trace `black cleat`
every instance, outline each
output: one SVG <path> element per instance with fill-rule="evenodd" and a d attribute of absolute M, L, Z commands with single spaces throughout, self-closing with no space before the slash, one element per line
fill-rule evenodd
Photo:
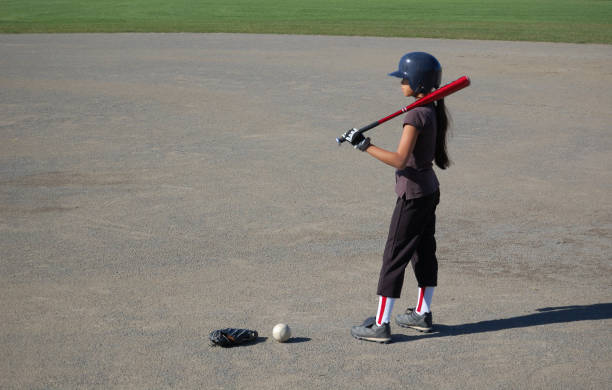
<path fill-rule="evenodd" d="M 375 342 L 382 343 L 387 343 L 391 342 L 391 334 L 390 327 L 389 323 L 385 323 L 380 326 L 376 325 L 372 318 L 367 318 L 362 325 L 358 326 L 353 326 L 351 330 L 351 335 L 356 338 L 362 340 Z"/>
<path fill-rule="evenodd" d="M 408 308 L 404 314 L 398 314 L 396 317 L 396 323 L 402 327 L 415 329 L 422 332 L 430 332 L 433 330 L 432 319 L 432 314 L 431 312 L 420 315 L 412 308 Z"/>

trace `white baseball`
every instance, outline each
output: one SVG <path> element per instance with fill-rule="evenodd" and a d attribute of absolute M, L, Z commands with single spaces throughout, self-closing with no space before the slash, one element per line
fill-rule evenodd
<path fill-rule="evenodd" d="M 272 335 L 275 340 L 281 342 L 286 342 L 291 336 L 291 332 L 290 327 L 286 324 L 280 323 L 276 325 L 275 325 L 272 332 Z"/>

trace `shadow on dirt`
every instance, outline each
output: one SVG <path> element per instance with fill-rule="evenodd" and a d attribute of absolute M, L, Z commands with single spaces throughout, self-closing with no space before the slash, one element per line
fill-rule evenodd
<path fill-rule="evenodd" d="M 536 313 L 515 317 L 477 322 L 451 326 L 440 324 L 434 324 L 434 332 L 419 336 L 393 335 L 393 342 L 411 341 L 417 338 L 427 338 L 453 336 L 498 331 L 509 329 L 520 328 L 543 325 L 561 323 L 568 323 L 578 321 L 601 320 L 612 318 L 612 303 L 602 303 L 590 305 L 579 305 L 556 307 L 548 307 L 537 309 Z"/>
<path fill-rule="evenodd" d="M 234 347 L 234 348 L 239 347 L 246 347 L 257 344 L 264 343 L 267 341 L 268 337 L 264 337 L 258 336 L 256 339 L 246 342 L 243 343 Z"/>
<path fill-rule="evenodd" d="M 311 338 L 303 337 L 291 337 L 290 339 L 286 341 L 287 344 L 302 343 L 311 341 Z"/>

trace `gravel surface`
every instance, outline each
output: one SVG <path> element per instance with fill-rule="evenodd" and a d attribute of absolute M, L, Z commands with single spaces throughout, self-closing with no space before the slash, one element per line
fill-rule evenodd
<path fill-rule="evenodd" d="M 59 34 L 55 35 L 0 35 L 0 346 L 0 388 L 64 389 L 69 388 L 413 388 L 464 389 L 605 388 L 612 383 L 612 138 L 610 134 L 612 98 L 612 46 L 539 43 L 382 38 L 211 34 Z M 338 147 L 333 139 L 350 127 L 360 127 L 411 103 L 402 96 L 398 80 L 387 76 L 404 52 L 420 50 L 433 52 L 444 66 L 444 84 L 467 74 L 473 85 L 446 100 L 454 120 L 449 149 L 454 166 L 439 174 L 442 194 L 437 229 L 440 277 L 433 304 L 435 332 L 427 335 L 392 326 L 393 344 L 381 345 L 354 340 L 348 330 L 376 311 L 376 283 L 394 199 L 394 170 L 345 145 Z M 206 335 L 223 326 L 257 329 L 262 337 L 254 344 L 232 349 L 210 348 Z M 401 119 L 396 119 L 370 131 L 374 144 L 393 149 L 398 143 Z M 407 273 L 403 296 L 395 305 L 395 314 L 416 302 L 416 281 Z M 288 322 L 294 333 L 290 343 L 279 344 L 270 337 L 273 325 Z"/>

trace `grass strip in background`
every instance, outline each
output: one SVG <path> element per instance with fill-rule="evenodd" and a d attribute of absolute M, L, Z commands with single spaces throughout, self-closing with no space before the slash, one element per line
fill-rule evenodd
<path fill-rule="evenodd" d="M 0 0 L 0 33 L 136 32 L 214 32 L 372 36 L 541 41 L 587 43 L 612 43 L 612 0 L 383 0 L 143 0 Z"/>

